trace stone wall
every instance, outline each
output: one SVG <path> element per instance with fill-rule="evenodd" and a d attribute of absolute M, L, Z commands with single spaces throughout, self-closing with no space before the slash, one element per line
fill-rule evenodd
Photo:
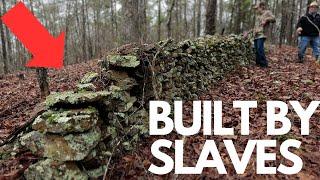
<path fill-rule="evenodd" d="M 48 179 L 83 179 L 102 177 L 106 168 L 106 163 L 109 158 L 132 150 L 140 138 L 146 136 L 148 131 L 147 127 L 147 111 L 142 107 L 137 107 L 135 104 L 138 98 L 132 96 L 126 91 L 116 86 L 111 86 L 106 90 L 97 90 L 95 84 L 99 81 L 100 75 L 96 73 L 89 73 L 81 80 L 77 90 L 73 91 L 52 94 L 45 100 L 46 111 L 35 119 L 29 132 L 25 132 L 19 139 L 19 143 L 34 154 L 40 157 L 40 161 L 35 164 L 30 166 L 24 173 L 26 179 L 41 179 L 41 177 L 48 177 Z"/>
<path fill-rule="evenodd" d="M 188 100 L 197 100 L 199 94 L 205 92 L 230 72 L 239 66 L 244 66 L 249 64 L 253 59 L 253 53 L 250 41 L 238 36 L 231 35 L 223 37 L 209 36 L 204 37 L 193 40 L 188 40 L 178 43 L 171 40 L 164 41 L 157 44 L 149 45 L 145 45 L 137 47 L 129 47 L 125 46 L 110 53 L 102 63 L 105 70 L 105 76 L 109 84 L 114 84 L 123 88 L 128 89 L 140 99 L 146 102 L 151 99 L 155 99 L 171 101 L 179 99 Z"/>
<path fill-rule="evenodd" d="M 206 91 L 227 74 L 239 66 L 244 66 L 249 64 L 253 56 L 250 42 L 237 36 L 217 37 L 208 36 L 193 40 L 188 40 L 178 43 L 170 40 L 151 45 L 144 45 L 140 46 L 130 45 L 124 46 L 109 53 L 101 62 L 104 71 L 97 73 L 90 73 L 85 76 L 78 85 L 78 89 L 72 92 L 55 93 L 49 96 L 46 101 L 46 111 L 35 119 L 29 131 L 24 133 L 18 140 L 20 145 L 40 157 L 40 161 L 28 168 L 25 172 L 26 179 L 40 179 L 44 177 L 59 179 L 67 179 L 71 177 L 75 179 L 84 179 L 102 176 L 106 168 L 106 163 L 109 158 L 132 150 L 135 144 L 148 134 L 148 116 L 147 111 L 148 101 L 154 99 L 171 101 L 175 99 L 191 100 L 197 99 L 199 94 Z"/>

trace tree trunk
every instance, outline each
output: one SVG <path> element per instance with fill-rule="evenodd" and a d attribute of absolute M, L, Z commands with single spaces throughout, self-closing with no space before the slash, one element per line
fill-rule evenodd
<path fill-rule="evenodd" d="M 232 1 L 231 18 L 230 16 L 230 18 L 229 29 L 231 33 L 234 32 L 234 16 L 235 12 L 236 0 Z"/>
<path fill-rule="evenodd" d="M 281 47 L 284 42 L 285 38 L 285 33 L 287 18 L 287 13 L 286 8 L 282 8 L 281 23 L 280 31 L 279 46 Z M 287 0 L 282 0 L 281 8 L 282 7 L 287 7 Z"/>
<path fill-rule="evenodd" d="M 237 15 L 235 18 L 235 24 L 234 28 L 235 27 L 234 31 L 236 34 L 240 34 L 241 32 L 241 27 L 243 16 L 242 5 L 242 1 L 236 0 L 236 3 Z"/>
<path fill-rule="evenodd" d="M 219 18 L 218 16 L 219 20 L 218 22 L 221 26 L 221 28 L 219 30 L 222 32 L 225 27 L 223 24 L 223 20 L 224 10 L 224 1 L 223 0 L 219 0 Z"/>
<path fill-rule="evenodd" d="M 5 38 L 4 26 L 1 20 L 0 22 L 0 28 L 1 38 L 2 50 L 3 66 L 4 73 L 7 74 L 8 72 L 8 63 L 7 50 Z M 2 14 L 1 12 L 0 10 L 0 14 Z"/>
<path fill-rule="evenodd" d="M 216 14 L 217 4 L 217 0 L 207 0 L 206 17 L 205 29 L 205 33 L 209 35 L 214 35 L 216 31 Z"/>
<path fill-rule="evenodd" d="M 193 17 L 192 22 L 193 24 L 192 29 L 193 33 L 193 37 L 196 37 L 197 34 L 196 29 L 197 28 L 196 25 L 196 16 L 197 6 L 197 2 L 198 1 L 194 0 L 193 11 Z"/>
<path fill-rule="evenodd" d="M 43 68 L 37 68 L 36 70 L 38 82 L 40 90 L 40 96 L 42 99 L 48 96 L 50 93 L 48 79 L 48 74 L 47 69 Z M 33 6 L 33 2 L 34 1 L 30 0 L 30 5 L 32 13 L 34 14 Z"/>
<path fill-rule="evenodd" d="M 144 43 L 147 42 L 148 36 L 147 18 L 147 11 L 148 5 L 147 0 L 140 0 L 138 8 L 139 16 L 138 18 L 139 22 L 138 21 L 139 26 L 140 38 L 140 43 Z"/>
<path fill-rule="evenodd" d="M 197 7 L 198 5 L 197 18 L 197 36 L 198 38 L 201 34 L 201 21 L 202 17 L 201 19 L 202 9 L 202 0 L 198 0 Z"/>
<path fill-rule="evenodd" d="M 189 30 L 188 23 L 187 13 L 188 5 L 187 0 L 184 0 L 184 5 L 183 3 L 184 12 L 183 10 L 184 14 L 183 12 L 184 16 L 184 25 L 185 37 L 183 38 L 188 38 L 189 34 Z"/>
<path fill-rule="evenodd" d="M 70 33 L 69 30 L 69 25 L 71 17 L 70 12 L 69 12 L 71 8 L 71 6 L 69 2 L 67 2 L 66 14 L 65 25 L 65 31 L 66 35 L 65 42 L 65 59 L 68 59 L 69 61 L 69 47 L 68 42 L 69 44 L 69 37 L 72 36 L 68 33 Z M 65 63 L 66 65 L 66 62 Z"/>
<path fill-rule="evenodd" d="M 40 96 L 42 99 L 46 97 L 50 94 L 48 79 L 48 74 L 47 69 L 43 68 L 39 68 L 35 71 L 37 72 L 37 77 L 40 90 Z"/>
<path fill-rule="evenodd" d="M 161 10 L 161 0 L 158 0 L 158 20 L 157 18 L 158 22 L 157 27 L 158 25 L 157 29 L 158 28 L 157 30 L 158 32 L 157 36 L 158 42 L 161 41 L 161 24 L 162 26 L 161 13 L 162 13 Z"/>
<path fill-rule="evenodd" d="M 146 2 L 143 0 L 122 0 L 122 5 L 124 17 L 123 34 L 125 44 L 126 43 L 130 43 L 134 42 L 136 43 L 140 43 L 145 40 L 146 22 Z"/>
<path fill-rule="evenodd" d="M 117 47 L 118 43 L 118 23 L 116 10 L 117 6 L 116 8 L 116 4 L 115 0 L 111 0 L 111 8 L 110 6 L 111 10 L 111 18 L 112 34 L 113 40 L 117 42 L 115 44 Z"/>
<path fill-rule="evenodd" d="M 170 38 L 172 38 L 172 30 L 171 26 L 172 18 L 172 14 L 175 4 L 175 0 L 171 0 L 171 3 L 167 13 L 168 17 L 167 26 L 167 36 L 168 40 Z"/>
<path fill-rule="evenodd" d="M 82 25 L 82 49 L 83 57 L 82 55 L 83 60 L 87 61 L 89 59 L 87 55 L 87 46 L 86 29 L 86 24 L 85 7 L 85 0 L 82 0 L 81 9 Z"/>
<path fill-rule="evenodd" d="M 292 0 L 291 3 L 291 11 L 290 16 L 289 27 L 288 42 L 291 45 L 293 45 L 293 41 L 294 29 L 295 13 L 295 0 Z"/>
<path fill-rule="evenodd" d="M 298 17 L 299 19 L 302 15 L 302 12 L 303 0 L 299 0 L 299 14 L 298 12 L 299 17 Z"/>
<path fill-rule="evenodd" d="M 6 39 L 7 47 L 7 62 L 11 62 L 13 60 L 12 51 L 13 53 L 12 49 L 13 49 L 12 47 L 11 36 L 9 32 L 9 29 L 5 27 L 4 27 Z M 4 14 L 7 10 L 7 8 L 5 0 L 2 0 L 3 8 L 3 12 Z"/>

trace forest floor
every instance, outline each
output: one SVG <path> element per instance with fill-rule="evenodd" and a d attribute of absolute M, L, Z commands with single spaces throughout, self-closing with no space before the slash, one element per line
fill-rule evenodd
<path fill-rule="evenodd" d="M 225 127 L 234 127 L 236 131 L 240 129 L 240 112 L 232 109 L 232 102 L 236 100 L 257 100 L 259 103 L 258 108 L 251 112 L 251 136 L 234 136 L 226 138 L 233 140 L 238 151 L 242 153 L 249 139 L 277 139 L 279 143 L 287 139 L 293 138 L 302 141 L 301 149 L 294 151 L 304 160 L 304 165 L 303 169 L 299 174 L 291 176 L 280 175 L 258 176 L 255 171 L 255 153 L 250 161 L 246 173 L 240 176 L 236 175 L 234 168 L 223 144 L 224 137 L 198 135 L 186 138 L 184 155 L 185 159 L 185 166 L 194 166 L 201 152 L 202 147 L 206 139 L 214 139 L 218 145 L 217 145 L 229 175 L 218 175 L 217 171 L 213 168 L 206 169 L 201 176 L 179 175 L 169 174 L 158 179 L 200 179 L 204 177 L 213 178 L 226 178 L 230 179 L 237 178 L 263 179 L 270 178 L 287 179 L 291 178 L 312 179 L 316 179 L 320 177 L 320 113 L 319 109 L 311 119 L 310 124 L 310 136 L 300 136 L 300 121 L 294 113 L 290 112 L 288 116 L 294 119 L 292 129 L 289 135 L 276 137 L 270 137 L 266 135 L 266 100 L 278 100 L 287 102 L 290 100 L 298 100 L 306 107 L 313 100 L 320 100 L 320 67 L 317 67 L 309 54 L 305 63 L 301 64 L 296 63 L 296 49 L 291 47 L 273 47 L 269 49 L 268 57 L 270 61 L 270 69 L 262 69 L 255 66 L 251 66 L 243 68 L 221 81 L 218 86 L 200 97 L 203 100 L 222 100 L 224 103 L 224 108 L 223 119 Z M 38 95 L 39 93 L 34 72 L 21 72 L 0 77 L 0 139 L 3 140 L 28 120 L 33 109 L 41 100 Z M 136 178 L 141 177 L 150 178 L 154 178 L 152 174 L 147 171 L 151 163 L 159 163 L 153 156 L 150 151 L 151 144 L 160 137 L 151 137 L 137 146 L 137 150 L 130 154 L 119 158 L 114 158 L 112 165 L 110 165 L 108 173 L 110 177 L 127 178 Z M 89 62 L 66 67 L 63 71 L 50 71 L 50 83 L 51 91 L 62 91 L 73 89 L 79 79 L 88 71 L 95 71 L 99 69 L 96 61 Z M 12 174 L 9 169 L 16 169 L 12 166 L 18 166 L 20 161 L 12 160 L 12 162 L 7 162 L 9 167 L 0 166 L 0 172 L 7 174 Z M 188 101 L 185 110 L 185 122 L 192 124 L 192 110 Z M 277 167 L 280 163 L 291 164 L 278 153 L 276 162 L 268 162 L 268 164 Z M 182 138 L 174 133 L 163 138 L 174 141 Z M 266 151 L 270 152 L 280 152 L 277 145 L 277 149 L 271 148 Z M 174 157 L 174 150 L 167 153 Z M 23 155 L 16 158 L 21 160 Z"/>

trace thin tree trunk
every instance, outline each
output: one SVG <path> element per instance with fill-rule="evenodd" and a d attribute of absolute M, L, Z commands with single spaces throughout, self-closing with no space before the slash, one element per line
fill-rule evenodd
<path fill-rule="evenodd" d="M 289 24 L 290 26 L 288 37 L 288 43 L 291 45 L 293 45 L 293 35 L 294 35 L 293 33 L 294 29 L 292 28 L 294 28 L 295 12 L 295 0 L 292 0 L 291 9 L 290 20 Z"/>
<path fill-rule="evenodd" d="M 116 10 L 117 6 L 116 8 L 116 4 L 115 0 L 111 0 L 111 20 L 112 32 L 112 36 L 115 42 L 116 42 L 115 44 L 117 47 L 118 43 L 118 26 L 117 17 Z"/>
<path fill-rule="evenodd" d="M 198 0 L 197 7 L 198 5 L 197 16 L 197 36 L 198 38 L 201 34 L 201 21 L 202 17 L 201 19 L 202 9 L 202 0 Z"/>
<path fill-rule="evenodd" d="M 86 23 L 85 8 L 85 0 L 82 0 L 81 8 L 82 18 L 82 46 L 83 60 L 87 61 L 88 60 L 87 51 L 87 45 L 86 30 Z"/>
<path fill-rule="evenodd" d="M 5 38 L 4 26 L 1 20 L 0 23 L 0 28 L 2 47 L 2 51 L 3 65 L 3 69 L 5 74 L 9 73 L 8 72 L 8 63 L 7 50 Z"/>
<path fill-rule="evenodd" d="M 162 11 L 161 13 L 161 0 L 158 0 L 158 35 L 157 33 L 158 36 L 157 37 L 158 41 L 161 41 L 161 23 L 162 25 L 161 15 Z"/>
<path fill-rule="evenodd" d="M 216 14 L 217 4 L 217 0 L 207 0 L 206 17 L 205 29 L 205 33 L 209 35 L 214 35 L 216 31 Z"/>
<path fill-rule="evenodd" d="M 138 15 L 138 23 L 140 26 L 139 25 L 140 38 L 139 40 L 141 44 L 147 42 L 148 36 L 147 19 L 147 0 L 140 0 L 138 8 L 139 17 Z"/>
<path fill-rule="evenodd" d="M 48 74 L 47 69 L 43 68 L 39 68 L 35 71 L 37 72 L 37 77 L 40 89 L 40 96 L 42 99 L 46 97 L 50 94 L 48 79 Z"/>
<path fill-rule="evenodd" d="M 167 26 L 167 36 L 168 40 L 170 38 L 172 38 L 172 31 L 171 26 L 172 18 L 172 14 L 175 4 L 175 0 L 171 0 L 170 8 L 168 10 L 168 14 L 167 12 L 168 17 Z"/>
<path fill-rule="evenodd" d="M 194 0 L 193 13 L 193 20 L 192 18 L 193 28 L 192 26 L 193 30 L 192 29 L 193 33 L 193 37 L 196 37 L 197 34 L 196 29 L 197 29 L 196 24 L 196 16 L 197 6 L 197 2 L 198 1 Z"/>
<path fill-rule="evenodd" d="M 174 28 L 173 27 L 174 33 L 174 38 L 179 41 L 180 41 L 181 38 L 180 37 L 181 34 L 180 29 L 180 6 L 181 0 L 180 1 L 176 1 L 175 10 L 174 12 L 175 16 L 174 15 L 175 19 L 175 26 L 173 26 Z"/>
<path fill-rule="evenodd" d="M 230 32 L 234 32 L 234 16 L 235 12 L 236 0 L 235 0 L 232 2 L 233 6 L 232 4 L 231 15 L 229 27 Z"/>
<path fill-rule="evenodd" d="M 242 1 L 237 0 L 236 2 L 237 14 L 236 18 L 235 19 L 235 30 L 234 30 L 236 34 L 240 34 L 241 32 L 242 21 L 243 17 L 242 19 L 243 15 L 242 6 Z"/>
<path fill-rule="evenodd" d="M 46 97 L 50 94 L 48 78 L 48 73 L 47 69 L 43 68 L 38 68 L 36 69 L 38 84 L 39 84 L 40 92 L 40 96 L 42 99 Z M 30 5 L 32 13 L 34 13 L 33 4 L 33 0 L 30 0 Z M 40 1 L 39 3 L 41 3 Z"/>
<path fill-rule="evenodd" d="M 142 23 L 144 23 L 142 20 L 141 13 L 141 9 L 145 8 L 143 7 L 139 7 L 141 0 L 122 0 L 122 8 L 124 16 L 124 24 L 122 31 L 122 36 L 124 39 L 124 43 L 131 43 L 135 42 L 136 43 L 140 43 L 142 39 L 142 36 L 141 27 L 143 27 Z"/>
<path fill-rule="evenodd" d="M 279 46 L 281 47 L 285 39 L 285 31 L 286 27 L 287 15 L 286 8 L 282 8 L 282 14 L 280 31 Z M 287 3 L 287 1 L 286 0 L 282 0 L 281 8 L 282 7 L 286 7 Z"/>
<path fill-rule="evenodd" d="M 189 31 L 188 22 L 187 13 L 188 5 L 187 0 L 184 0 L 183 9 L 184 7 L 184 25 L 185 37 L 183 38 L 187 38 L 189 35 Z"/>
<path fill-rule="evenodd" d="M 7 47 L 7 61 L 10 62 L 13 60 L 12 51 L 13 53 L 12 49 L 13 49 L 12 47 L 11 36 L 9 32 L 9 29 L 5 27 L 4 30 L 5 28 L 5 32 Z M 3 8 L 3 12 L 4 14 L 7 10 L 7 6 L 5 0 L 2 0 Z"/>
<path fill-rule="evenodd" d="M 223 0 L 219 0 L 219 18 L 218 16 L 219 20 L 219 24 L 221 25 L 220 31 L 222 32 L 225 27 L 223 24 L 223 20 L 224 8 L 224 1 Z"/>
<path fill-rule="evenodd" d="M 65 25 L 65 31 L 66 35 L 65 42 L 65 59 L 68 60 L 69 60 L 69 47 L 68 42 L 69 44 L 69 39 L 71 35 L 69 31 L 69 25 L 71 18 L 70 11 L 69 13 L 71 6 L 69 2 L 67 2 L 66 14 Z M 67 63 L 69 63 L 65 61 L 65 65 Z"/>
<path fill-rule="evenodd" d="M 85 6 L 85 15 L 86 21 L 85 19 L 86 25 L 85 25 L 87 29 L 87 40 L 88 44 L 87 42 L 88 49 L 87 58 L 88 60 L 92 58 L 93 58 L 94 54 L 93 49 L 93 39 L 91 35 L 92 30 L 89 28 L 93 26 L 90 26 L 90 23 L 88 9 L 88 4 L 86 1 Z"/>

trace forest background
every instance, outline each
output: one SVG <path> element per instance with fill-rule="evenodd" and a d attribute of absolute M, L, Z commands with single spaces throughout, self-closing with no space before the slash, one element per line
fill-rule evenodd
<path fill-rule="evenodd" d="M 66 32 L 65 57 L 65 64 L 73 64 L 82 62 L 101 57 L 107 51 L 128 43 L 151 43 L 171 38 L 179 41 L 190 38 L 194 38 L 208 34 L 216 34 L 220 35 L 233 34 L 239 34 L 252 29 L 257 15 L 251 7 L 259 1 L 255 0 L 25 0 L 24 2 L 32 11 L 52 34 L 56 36 L 61 32 Z M 294 45 L 298 42 L 295 33 L 295 27 L 298 21 L 299 17 L 306 13 L 307 6 L 310 0 L 266 0 L 269 8 L 276 16 L 277 22 L 272 25 L 272 32 L 268 32 L 270 43 L 282 45 L 283 44 Z M 0 74 L 5 74 L 19 70 L 27 70 L 24 66 L 30 58 L 30 54 L 13 34 L 0 22 L 1 43 L 0 54 Z M 0 0 L 0 12 L 1 16 L 18 2 L 15 0 Z"/>

